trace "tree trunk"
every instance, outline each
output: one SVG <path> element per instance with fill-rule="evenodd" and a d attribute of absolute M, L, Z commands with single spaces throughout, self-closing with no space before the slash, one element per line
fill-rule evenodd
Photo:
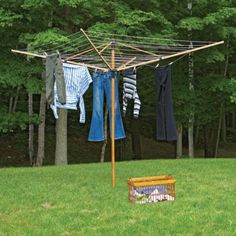
<path fill-rule="evenodd" d="M 195 134 L 194 141 L 194 145 L 198 144 L 199 132 L 200 129 L 198 125 L 195 129 Z"/>
<path fill-rule="evenodd" d="M 58 108 L 58 117 L 59 117 L 56 122 L 56 143 L 55 160 L 55 164 L 58 165 L 64 165 L 68 163 L 67 156 L 67 109 L 62 109 Z"/>
<path fill-rule="evenodd" d="M 34 150 L 34 126 L 33 124 L 29 124 L 29 136 L 28 143 L 29 153 L 29 157 L 30 165 L 33 165 L 34 161 L 33 162 Z M 33 114 L 33 94 L 29 93 L 28 96 L 28 112 L 29 116 L 32 116 Z"/>
<path fill-rule="evenodd" d="M 131 128 L 132 145 L 133 158 L 132 159 L 136 160 L 140 160 L 142 159 L 142 155 L 141 138 L 139 128 L 139 120 L 135 119 L 132 119 Z"/>
<path fill-rule="evenodd" d="M 235 129 L 235 125 L 236 123 L 235 120 L 236 122 L 235 115 L 235 111 L 233 111 L 232 114 L 232 128 Z"/>
<path fill-rule="evenodd" d="M 221 138 L 223 142 L 226 142 L 226 115 L 224 111 L 223 110 L 222 119 L 220 118 L 222 123 L 221 128 L 222 132 L 221 130 Z"/>
<path fill-rule="evenodd" d="M 194 156 L 194 108 L 192 104 L 191 109 L 191 110 L 189 118 L 188 135 L 188 145 L 189 151 L 188 153 L 190 158 L 193 158 Z M 192 54 L 189 54 L 189 89 L 192 94 L 194 92 L 193 77 L 193 59 Z M 190 45 L 190 48 L 192 48 L 192 42 Z"/>
<path fill-rule="evenodd" d="M 209 149 L 208 136 L 208 129 L 206 124 L 204 127 L 204 156 L 205 158 L 208 157 L 209 153 Z"/>
<path fill-rule="evenodd" d="M 16 110 L 16 108 L 18 100 L 20 88 L 18 86 L 17 91 L 14 101 L 12 109 L 12 112 L 15 112 Z"/>
<path fill-rule="evenodd" d="M 222 103 L 221 108 L 219 120 L 217 132 L 215 145 L 214 150 L 214 157 L 216 158 L 218 150 L 219 142 L 220 138 L 220 134 L 222 121 L 223 105 Z"/>
<path fill-rule="evenodd" d="M 125 151 L 124 153 L 125 147 L 125 139 L 119 139 L 121 140 L 117 140 L 116 143 L 116 153 L 117 161 L 121 161 L 125 159 Z"/>
<path fill-rule="evenodd" d="M 101 153 L 100 162 L 104 162 L 105 157 L 105 153 L 107 144 L 108 133 L 107 135 L 108 129 L 108 110 L 107 106 L 105 106 L 105 110 L 104 121 L 104 140 Z"/>
<path fill-rule="evenodd" d="M 182 132 L 183 134 L 182 124 L 178 126 L 177 131 L 177 135 L 176 150 L 176 157 L 179 158 L 183 156 L 182 149 Z"/>
<path fill-rule="evenodd" d="M 216 135 L 214 131 L 215 130 L 215 126 L 213 123 L 212 127 L 207 127 L 210 125 L 206 125 L 205 128 L 204 134 L 205 140 L 205 155 L 204 153 L 205 158 L 208 157 L 213 157 L 214 155 L 214 139 Z"/>
<path fill-rule="evenodd" d="M 189 152 L 189 156 L 190 158 L 194 158 L 194 140 L 193 142 L 194 132 L 193 124 L 192 122 L 188 128 L 188 140 Z"/>
<path fill-rule="evenodd" d="M 188 133 L 188 149 L 189 147 L 188 153 L 190 158 L 193 158 L 194 156 L 194 108 L 192 104 L 191 106 L 191 110 L 189 118 Z M 194 91 L 194 86 L 193 81 L 194 77 L 193 58 L 193 56 L 191 52 L 189 55 L 189 65 L 188 69 L 189 77 L 189 89 L 190 93 L 193 93 Z M 192 17 L 192 12 L 193 14 L 192 7 L 193 7 L 192 0 L 188 0 L 188 5 L 187 5 L 189 12 L 190 17 Z M 191 41 L 192 35 L 192 33 L 191 28 L 188 32 L 188 37 L 190 41 L 189 49 L 193 49 L 193 45 Z"/>
<path fill-rule="evenodd" d="M 205 134 L 204 132 L 205 140 L 205 157 L 214 157 L 217 153 L 218 146 L 217 141 L 218 135 L 221 135 L 217 132 L 219 132 L 219 122 L 214 122 L 216 123 L 211 124 L 211 127 L 205 126 Z"/>
<path fill-rule="evenodd" d="M 9 100 L 9 103 L 8 112 L 11 113 L 13 108 L 13 97 L 11 96 Z"/>
<path fill-rule="evenodd" d="M 226 142 L 226 135 L 227 137 L 226 131 L 227 127 L 226 126 L 226 115 L 224 110 L 221 111 L 223 112 L 222 117 L 223 115 L 222 120 L 222 141 L 225 142 Z M 224 77 L 226 80 L 228 71 L 229 59 L 229 54 L 227 54 L 225 58 L 225 64 L 224 73 Z M 227 40 L 226 47 L 228 51 L 229 48 L 229 37 Z M 223 109 L 223 103 L 222 105 L 222 109 Z"/>
<path fill-rule="evenodd" d="M 45 91 L 44 89 L 41 93 L 40 104 L 40 110 L 39 115 L 40 123 L 38 129 L 38 144 L 37 157 L 35 165 L 38 166 L 42 166 L 45 153 L 45 125 L 46 107 L 46 96 Z M 42 77 L 44 78 L 44 74 Z"/>

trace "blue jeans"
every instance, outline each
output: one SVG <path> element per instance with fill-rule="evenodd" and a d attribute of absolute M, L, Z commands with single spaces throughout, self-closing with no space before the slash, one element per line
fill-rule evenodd
<path fill-rule="evenodd" d="M 93 106 L 92 119 L 89 134 L 88 141 L 104 141 L 104 117 L 103 115 L 104 111 L 103 106 L 104 108 L 104 95 L 105 93 L 109 114 L 110 132 L 111 134 L 111 107 L 112 101 L 111 94 L 111 90 L 112 73 L 111 71 L 107 72 L 93 72 Z M 118 81 L 116 73 L 115 76 L 115 139 L 125 138 L 125 134 L 121 114 L 120 109 L 118 87 Z"/>

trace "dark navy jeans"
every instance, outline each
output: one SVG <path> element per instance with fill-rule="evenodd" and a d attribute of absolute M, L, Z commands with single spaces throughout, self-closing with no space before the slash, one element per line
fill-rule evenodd
<path fill-rule="evenodd" d="M 88 141 L 104 141 L 104 114 L 103 116 L 104 110 L 104 94 L 106 98 L 109 114 L 110 132 L 111 134 L 111 103 L 112 105 L 111 91 L 112 71 L 106 72 L 93 72 L 93 106 L 92 119 L 89 134 Z M 115 74 L 115 139 L 125 138 L 125 134 L 121 114 L 120 109 L 118 87 L 118 83 L 117 74 Z"/>

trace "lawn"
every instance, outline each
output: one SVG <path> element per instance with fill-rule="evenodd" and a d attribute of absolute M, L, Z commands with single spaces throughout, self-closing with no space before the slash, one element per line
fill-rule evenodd
<path fill-rule="evenodd" d="M 181 160 L 163 160 L 133 161 L 116 163 L 116 187 L 112 190 L 111 183 L 111 168 L 110 163 L 85 164 L 60 167 L 51 166 L 40 168 L 10 168 L 0 169 L 0 235 L 18 236 L 31 235 L 35 236 L 40 235 L 48 236 L 69 235 L 110 235 L 125 235 L 129 236 L 134 235 L 211 235 L 236 235 L 236 159 L 183 159 Z M 131 177 L 140 177 L 150 175 L 162 175 L 169 174 L 176 178 L 176 202 L 167 202 L 140 204 L 132 204 L 128 202 L 127 179 Z"/>

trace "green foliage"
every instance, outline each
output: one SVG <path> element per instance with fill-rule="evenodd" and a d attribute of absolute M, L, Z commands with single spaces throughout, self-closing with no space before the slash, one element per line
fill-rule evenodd
<path fill-rule="evenodd" d="M 28 125 L 31 124 L 38 124 L 39 122 L 39 120 L 38 115 L 34 115 L 30 117 L 29 116 L 27 113 L 20 112 L 10 113 L 4 113 L 0 112 L 0 132 L 4 132 L 5 133 L 11 131 L 15 130 L 13 129 L 18 129 L 23 130 L 27 129 Z"/>
<path fill-rule="evenodd" d="M 206 58 L 205 61 L 205 62 L 209 64 L 210 63 L 220 62 L 224 62 L 225 58 L 225 54 L 217 48 L 212 48 L 208 50 L 206 51 L 208 52 L 203 52 L 206 54 L 204 58 Z"/>
<path fill-rule="evenodd" d="M 135 10 L 131 12 L 128 10 L 124 11 L 122 8 L 122 11 L 118 11 L 117 14 L 118 18 L 118 22 L 125 26 L 136 26 L 144 23 L 153 19 L 154 18 L 154 14 L 150 12 L 150 13 L 139 10 Z"/>
<path fill-rule="evenodd" d="M 230 82 L 231 94 L 230 99 L 232 103 L 236 104 L 236 78 L 231 78 Z"/>
<path fill-rule="evenodd" d="M 1 27 L 3 28 L 8 27 L 12 27 L 15 21 L 21 19 L 22 19 L 23 16 L 19 14 L 15 14 L 15 13 L 8 10 L 6 10 L 2 8 L 0 8 L 0 29 Z"/>
<path fill-rule="evenodd" d="M 32 0 L 34 1 L 30 0 L 24 0 L 24 1 L 21 7 L 24 9 L 36 9 L 40 8 L 47 7 L 51 6 L 50 0 Z"/>
<path fill-rule="evenodd" d="M 75 8 L 81 5 L 81 3 L 85 3 L 88 1 L 84 0 L 58 0 L 60 5 L 65 6 L 63 5 L 68 6 Z"/>
<path fill-rule="evenodd" d="M 5 88 L 5 89 L 10 87 L 11 89 L 21 87 L 25 88 L 29 92 L 36 93 L 34 94 L 40 93 L 43 87 L 43 83 L 41 79 L 39 79 L 41 74 L 42 68 L 39 64 L 34 61 L 29 62 L 25 60 L 20 60 L 18 56 L 5 54 L 5 58 L 9 59 L 7 60 L 6 60 L 0 64 L 0 87 Z"/>
<path fill-rule="evenodd" d="M 45 31 L 37 33 L 38 34 L 30 34 L 28 33 L 24 34 L 23 33 L 19 39 L 20 42 L 28 45 L 28 48 L 51 43 L 50 44 L 50 46 L 57 46 L 63 43 L 65 43 L 69 42 L 69 40 L 66 36 L 62 35 L 66 33 L 61 30 L 56 28 L 52 28 L 54 29 L 49 29 Z"/>
<path fill-rule="evenodd" d="M 202 30 L 204 27 L 204 22 L 201 18 L 197 17 L 188 17 L 190 18 L 186 18 L 182 20 L 181 19 L 178 25 L 179 27 L 180 28 L 188 30 Z"/>
<path fill-rule="evenodd" d="M 236 8 L 232 7 L 222 7 L 217 11 L 213 13 L 208 14 L 204 19 L 205 24 L 208 25 L 212 25 L 221 24 L 223 20 L 224 22 L 232 17 L 236 18 Z"/>

